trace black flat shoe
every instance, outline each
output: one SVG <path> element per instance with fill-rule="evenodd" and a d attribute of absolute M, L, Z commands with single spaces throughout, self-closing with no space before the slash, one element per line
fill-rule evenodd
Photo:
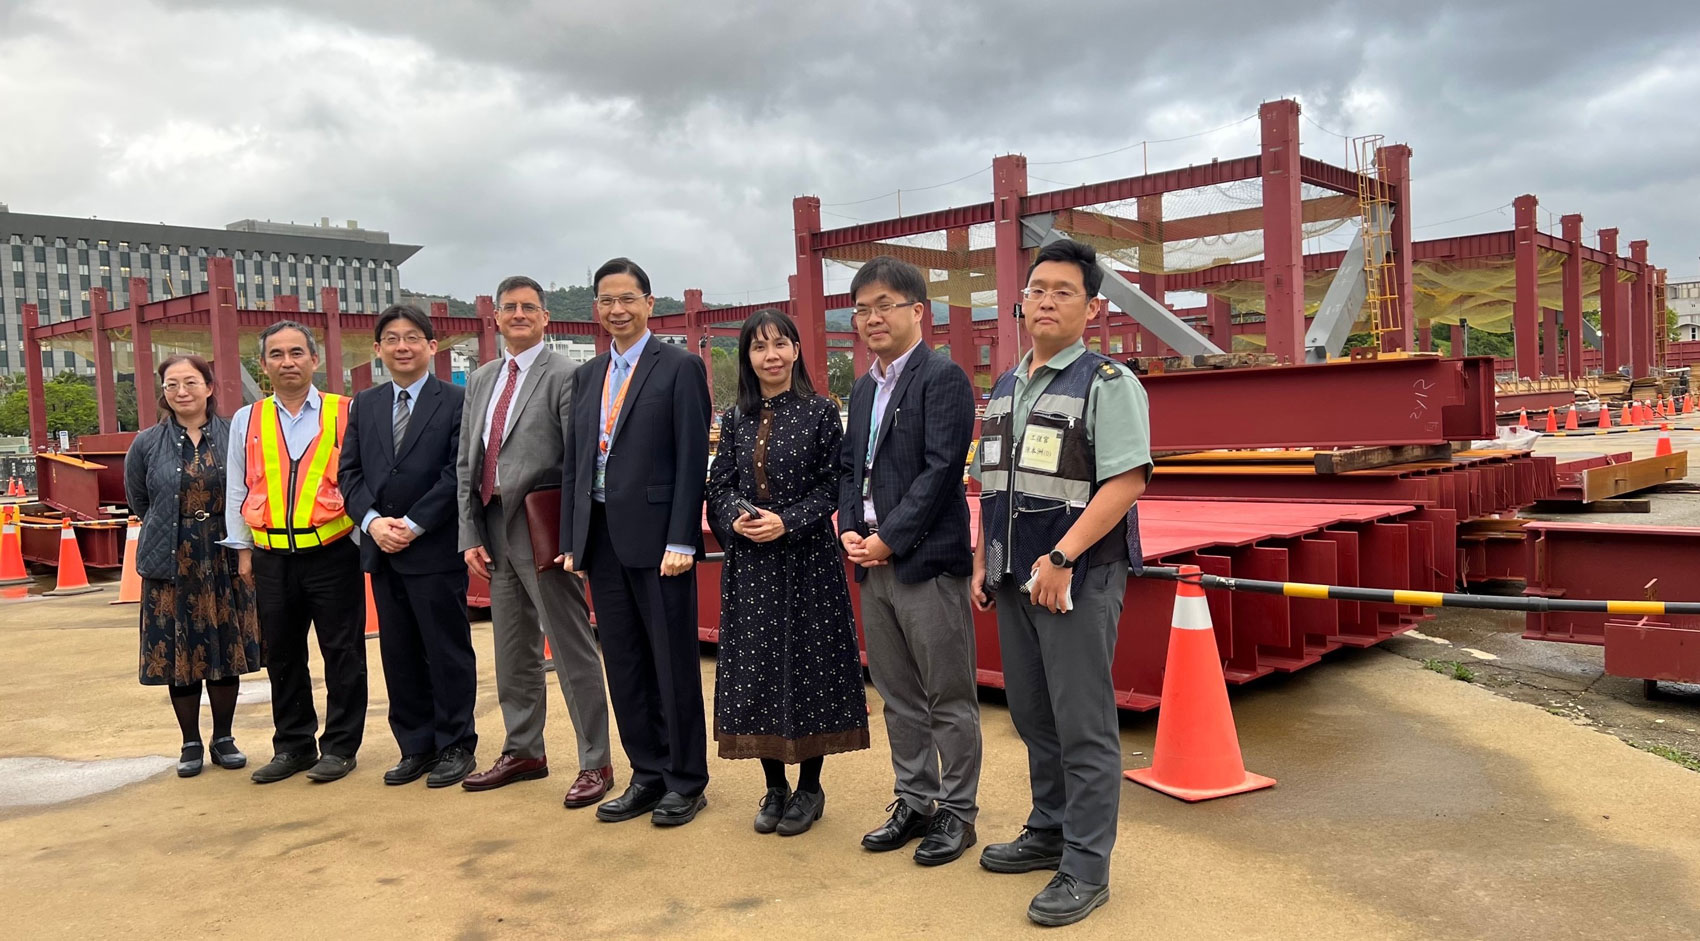
<path fill-rule="evenodd" d="M 700 811 L 706 807 L 708 802 L 705 793 L 701 792 L 694 795 L 687 795 L 669 791 L 656 805 L 652 813 L 652 822 L 658 826 L 677 826 L 690 823 Z"/>
<path fill-rule="evenodd" d="M 792 836 L 802 834 L 823 816 L 825 799 L 823 791 L 812 792 L 799 790 L 795 791 L 786 805 L 784 815 L 777 827 L 778 834 L 782 836 Z"/>
<path fill-rule="evenodd" d="M 923 835 L 931 828 L 934 815 L 914 810 L 904 799 L 898 798 L 885 809 L 892 815 L 884 824 L 864 836 L 861 842 L 865 849 L 876 852 L 886 852 L 901 848 L 914 839 Z"/>
<path fill-rule="evenodd" d="M 622 822 L 653 812 L 662 799 L 663 791 L 659 788 L 655 788 L 633 783 L 618 797 L 601 804 L 596 810 L 596 817 L 603 822 Z"/>
<path fill-rule="evenodd" d="M 203 743 L 198 742 L 184 743 L 176 769 L 177 775 L 181 778 L 193 777 L 201 773 L 203 766 Z"/>
<path fill-rule="evenodd" d="M 284 780 L 298 773 L 314 767 L 318 759 L 316 755 L 297 755 L 286 753 L 278 753 L 272 760 L 255 771 L 251 777 L 254 783 L 261 784 L 273 783 Z"/>
<path fill-rule="evenodd" d="M 215 739 L 211 744 L 210 753 L 213 761 L 222 768 L 229 770 L 236 770 L 245 767 L 247 760 L 246 755 L 236 747 L 233 737 L 227 736 Z"/>
<path fill-rule="evenodd" d="M 775 832 L 785 812 L 787 803 L 791 794 L 789 787 L 770 787 L 761 801 L 754 823 L 755 832 L 766 834 Z"/>
<path fill-rule="evenodd" d="M 410 783 L 432 771 L 438 766 L 440 759 L 435 752 L 403 756 L 398 764 L 387 770 L 383 776 L 384 784 L 390 786 L 398 786 Z"/>
<path fill-rule="evenodd" d="M 326 783 L 342 779 L 355 769 L 357 762 L 353 756 L 327 755 L 322 755 L 317 763 L 306 772 L 307 779 L 316 783 Z"/>
<path fill-rule="evenodd" d="M 956 860 L 969 848 L 973 846 L 977 839 L 974 825 L 962 820 L 953 813 L 942 810 L 934 815 L 932 825 L 914 854 L 915 863 L 927 866 L 942 865 Z"/>

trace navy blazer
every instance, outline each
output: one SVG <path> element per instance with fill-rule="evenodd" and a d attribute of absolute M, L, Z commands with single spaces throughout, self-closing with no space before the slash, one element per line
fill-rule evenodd
<path fill-rule="evenodd" d="M 456 465 L 465 392 L 463 388 L 428 375 L 415 403 L 400 452 L 393 445 L 394 401 L 393 383 L 385 383 L 353 396 L 339 467 L 339 484 L 349 515 L 358 527 L 369 510 L 382 517 L 409 518 L 424 530 L 408 547 L 395 554 L 385 553 L 364 533 L 359 543 L 363 568 L 369 572 L 386 556 L 393 570 L 402 574 L 433 574 L 465 571 L 465 561 L 458 547 Z"/>
<path fill-rule="evenodd" d="M 974 434 L 974 391 L 966 373 L 948 357 L 928 348 L 924 342 L 911 354 L 892 394 L 875 445 L 870 493 L 876 509 L 880 539 L 892 549 L 894 572 L 900 582 L 912 584 L 943 575 L 967 577 L 972 571 L 969 515 L 963 478 L 967 453 Z M 869 533 L 863 517 L 862 493 L 871 416 L 877 383 L 866 373 L 855 381 L 850 398 L 848 428 L 842 443 L 838 523 L 839 532 Z M 858 566 L 854 576 L 861 581 L 866 572 Z"/>
<path fill-rule="evenodd" d="M 624 404 L 612 432 L 606 468 L 606 510 L 615 551 L 623 567 L 639 569 L 659 568 L 667 545 L 693 546 L 699 563 L 704 552 L 703 503 L 709 457 L 708 441 L 712 410 L 705 368 L 699 356 L 650 336 L 628 382 Z M 588 539 L 600 425 L 602 391 L 611 356 L 604 352 L 576 370 L 571 377 L 570 420 L 564 430 L 565 446 L 560 535 L 562 552 L 573 554 L 575 565 L 583 564 Z"/>

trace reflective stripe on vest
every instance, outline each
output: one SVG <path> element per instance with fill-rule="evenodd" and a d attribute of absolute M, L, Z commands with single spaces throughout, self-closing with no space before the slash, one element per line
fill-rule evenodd
<path fill-rule="evenodd" d="M 349 533 L 354 525 L 344 508 L 337 482 L 342 433 L 346 425 L 349 400 L 344 396 L 327 393 L 321 395 L 319 432 L 299 459 L 290 460 L 274 396 L 254 403 L 246 449 L 249 496 L 242 509 L 243 520 L 250 526 L 256 547 L 274 550 L 316 549 Z M 264 507 L 253 506 L 253 495 L 262 487 L 265 497 Z"/>

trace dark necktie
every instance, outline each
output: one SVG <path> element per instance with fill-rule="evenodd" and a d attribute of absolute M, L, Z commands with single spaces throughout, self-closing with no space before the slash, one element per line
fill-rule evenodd
<path fill-rule="evenodd" d="M 398 394 L 394 412 L 393 431 L 393 442 L 395 453 L 399 455 L 407 430 L 410 417 L 410 411 L 407 404 L 410 396 L 409 392 L 403 388 Z"/>

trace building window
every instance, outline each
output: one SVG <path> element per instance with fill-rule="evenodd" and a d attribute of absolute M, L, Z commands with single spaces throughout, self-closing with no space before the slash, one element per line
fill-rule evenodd
<path fill-rule="evenodd" d="M 57 264 L 57 274 L 64 275 L 68 274 L 68 268 L 66 263 L 61 262 Z"/>
<path fill-rule="evenodd" d="M 105 250 L 109 248 L 108 241 L 103 239 L 97 242 L 97 247 L 102 250 Z"/>

